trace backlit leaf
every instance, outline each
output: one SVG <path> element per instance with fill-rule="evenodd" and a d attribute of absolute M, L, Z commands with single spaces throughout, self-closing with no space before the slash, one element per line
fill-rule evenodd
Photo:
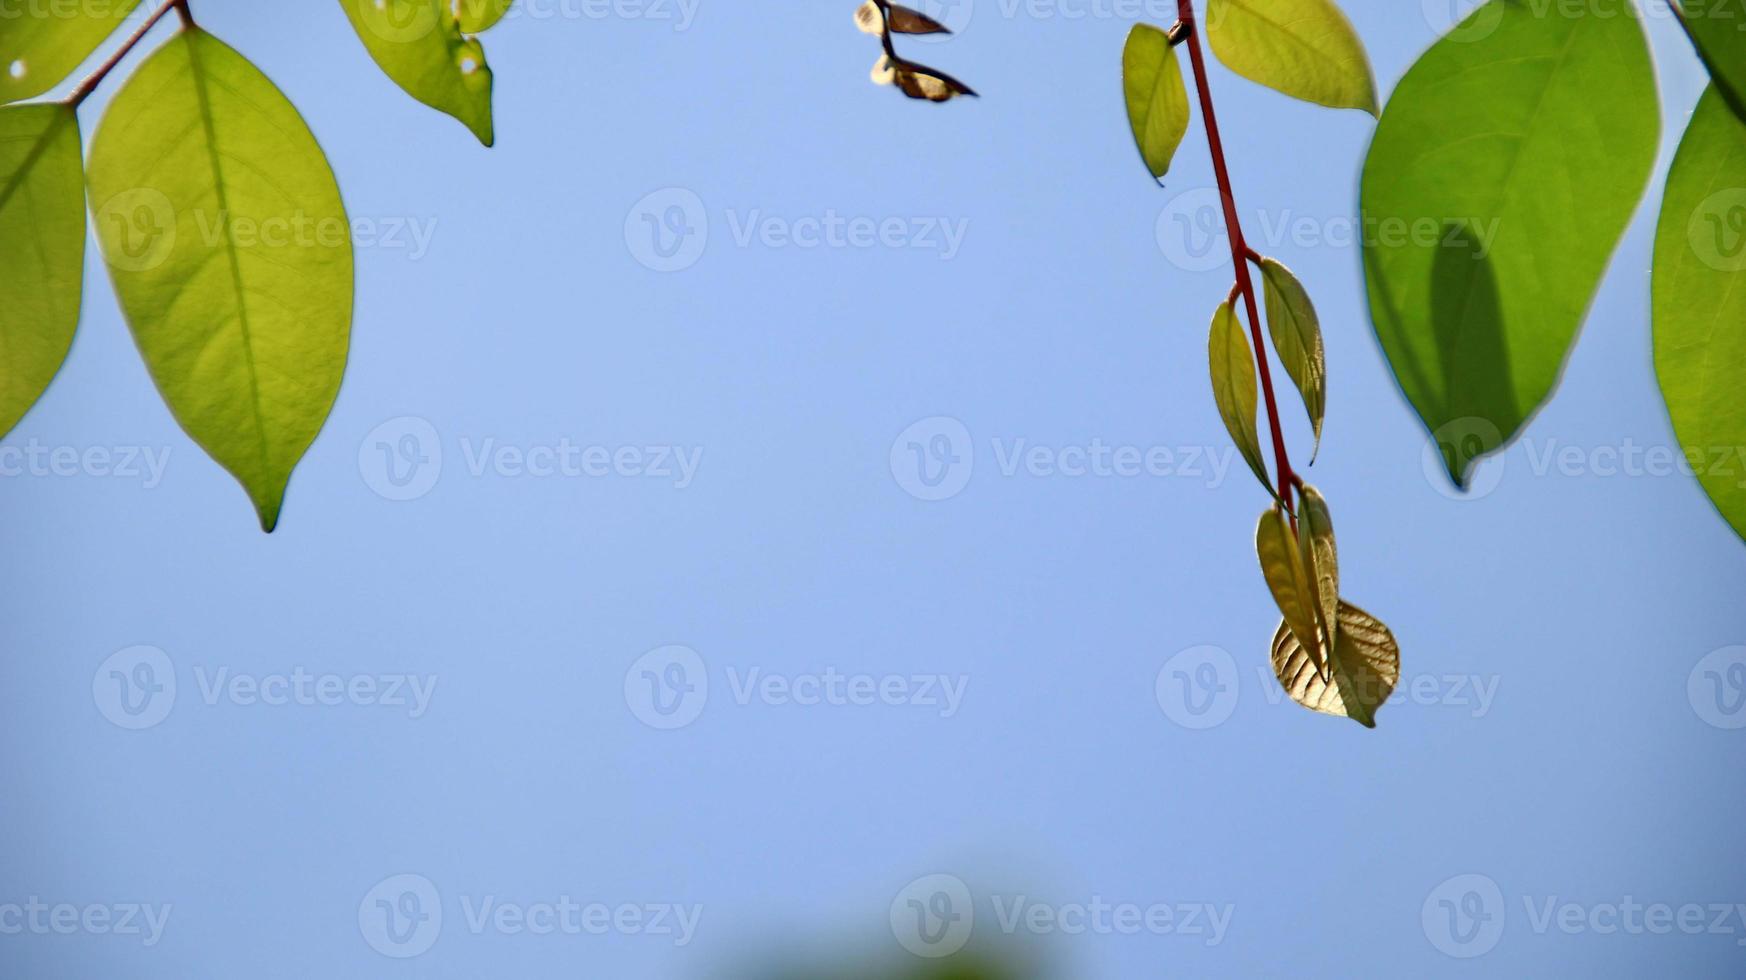
<path fill-rule="evenodd" d="M 513 0 L 457 0 L 457 21 L 460 29 L 464 34 L 473 35 L 488 29 L 493 26 L 505 16 L 512 5 Z"/>
<path fill-rule="evenodd" d="M 1397 642 L 1385 625 L 1354 605 L 1341 600 L 1338 611 L 1338 636 L 1326 675 L 1318 670 L 1316 663 L 1284 622 L 1278 627 L 1272 645 L 1271 662 L 1282 687 L 1295 701 L 1316 711 L 1352 719 L 1369 728 L 1375 728 L 1375 712 L 1388 698 L 1400 680 L 1400 654 Z"/>
<path fill-rule="evenodd" d="M 1239 75 L 1296 98 L 1329 107 L 1361 109 L 1374 115 L 1378 110 L 1374 80 L 1364 47 L 1348 19 L 1331 0 L 1209 0 L 1206 21 L 1209 46 L 1224 64 Z"/>
<path fill-rule="evenodd" d="M 1220 415 L 1237 448 L 1269 494 L 1276 494 L 1262 459 L 1256 423 L 1258 396 L 1253 357 L 1248 337 L 1231 303 L 1225 302 L 1218 308 L 1212 321 L 1209 339 L 1209 362 L 1213 392 Z"/>
<path fill-rule="evenodd" d="M 1276 352 L 1300 393 L 1311 422 L 1317 451 L 1321 435 L 1325 410 L 1326 386 L 1325 356 L 1318 317 L 1306 291 L 1289 269 L 1273 259 L 1263 259 L 1261 263 L 1267 322 Z"/>
<path fill-rule="evenodd" d="M 73 2 L 66 0 L 23 0 L 0 4 L 0 103 L 8 103 L 41 95 L 66 79 L 137 7 L 139 0 L 116 0 Z"/>
<path fill-rule="evenodd" d="M 1130 30 L 1123 52 L 1123 88 L 1127 112 L 1134 139 L 1149 173 L 1155 178 L 1161 178 L 1167 173 L 1172 160 L 1186 133 L 1189 119 L 1189 104 L 1180 66 L 1165 31 L 1146 24 L 1137 24 Z"/>
<path fill-rule="evenodd" d="M 1638 18 L 1587 8 L 1544 17 L 1530 4 L 1493 0 L 1472 15 L 1494 25 L 1488 33 L 1457 31 L 1431 48 L 1400 82 L 1380 121 L 1362 176 L 1364 263 L 1373 325 L 1401 387 L 1430 431 L 1449 446 L 1446 461 L 1452 480 L 1464 487 L 1476 459 L 1505 445 L 1549 395 L 1608 261 L 1643 192 L 1658 149 L 1658 89 Z M 1443 440 L 1452 428 L 1479 438 Z"/>
<path fill-rule="evenodd" d="M 1257 529 L 1256 544 L 1259 561 L 1267 584 L 1286 623 L 1301 645 L 1311 652 L 1312 659 L 1319 663 L 1323 647 L 1318 629 L 1315 586 L 1310 578 L 1308 564 L 1287 515 L 1277 503 L 1262 515 Z"/>
<path fill-rule="evenodd" d="M 947 27 L 936 20 L 918 11 L 894 3 L 888 5 L 890 16 L 890 29 L 893 33 L 923 35 L 928 34 L 951 33 Z M 883 34 L 881 13 L 875 0 L 868 0 L 855 11 L 855 21 L 859 29 L 868 34 L 879 35 Z"/>
<path fill-rule="evenodd" d="M 1682 0 L 1685 26 L 1702 59 L 1705 63 L 1722 95 L 1740 118 L 1746 119 L 1746 15 L 1737 0 Z"/>
<path fill-rule="evenodd" d="M 463 122 L 486 147 L 494 142 L 491 99 L 492 75 L 479 40 L 465 36 L 449 0 L 339 0 L 360 39 L 383 72 L 412 97 Z"/>
<path fill-rule="evenodd" d="M 1299 488 L 1298 528 L 1299 534 L 1298 544 L 1306 565 L 1306 573 L 1314 591 L 1317 620 L 1326 642 L 1336 636 L 1338 628 L 1339 580 L 1337 553 L 1330 513 L 1326 501 L 1315 487 L 1302 483 Z"/>
<path fill-rule="evenodd" d="M 322 426 L 337 394 L 346 359 L 353 298 L 353 260 L 348 220 L 327 159 L 297 112 L 267 77 L 225 44 L 200 29 L 185 29 L 147 59 L 116 94 L 93 139 L 87 175 L 95 228 L 126 318 L 158 389 L 183 429 L 246 488 L 266 531 L 275 526 L 291 472 Z"/>
<path fill-rule="evenodd" d="M 1652 278 L 1654 348 L 1657 376 L 1677 435 L 1706 492 L 1735 530 L 1746 538 L 1746 473 L 1741 472 L 1741 447 L 1746 446 L 1746 124 L 1733 114 L 1719 91 L 1712 86 L 1697 107 L 1671 168 L 1657 233 Z"/>
<path fill-rule="evenodd" d="M 83 168 L 78 123 L 72 107 L 59 103 L 0 107 L 0 436 L 7 434 L 42 394 L 66 357 L 79 316 L 85 239 Z"/>

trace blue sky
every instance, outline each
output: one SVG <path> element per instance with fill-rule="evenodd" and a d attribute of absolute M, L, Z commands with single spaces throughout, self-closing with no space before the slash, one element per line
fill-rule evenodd
<path fill-rule="evenodd" d="M 531 3 L 483 37 L 496 77 L 497 146 L 490 150 L 383 79 L 335 5 L 195 0 L 200 23 L 250 57 L 296 102 L 334 164 L 360 245 L 351 361 L 333 416 L 297 472 L 276 534 L 260 535 L 243 492 L 180 432 L 152 388 L 93 253 L 79 338 L 53 389 L 4 442 L 5 660 L 0 666 L 0 972 L 18 976 L 713 977 L 792 950 L 914 961 L 907 915 L 944 897 L 969 942 L 1044 956 L 1051 977 L 1737 974 L 1746 956 L 1746 842 L 1741 836 L 1746 551 L 1690 478 L 1652 463 L 1675 444 L 1651 371 L 1647 279 L 1657 187 L 1704 78 L 1669 21 L 1650 18 L 1664 104 L 1663 157 L 1551 403 L 1464 498 L 1451 493 L 1370 332 L 1351 222 L 1371 118 L 1302 105 L 1212 69 L 1239 205 L 1254 245 L 1297 271 L 1321 310 L 1331 379 L 1326 435 L 1313 471 L 1339 527 L 1344 592 L 1394 627 L 1407 679 L 1373 732 L 1283 703 L 1265 665 L 1275 615 L 1251 550 L 1264 497 L 1230 450 L 1206 381 L 1206 326 L 1232 275 L 1202 220 L 1213 180 L 1197 123 L 1162 190 L 1136 160 L 1120 100 L 1119 50 L 1136 15 L 1167 25 L 1175 4 L 1079 0 L 956 0 L 956 37 L 903 46 L 984 95 L 938 107 L 869 83 L 878 43 L 852 27 L 853 4 Z M 1449 19 L 1434 1 L 1348 4 L 1386 93 Z M 162 916 L 157 932 L 113 929 L 123 905 Z M 1307 455 L 1308 429 L 1288 395 L 1284 415 L 1296 457 Z M 82 110 L 87 142 L 112 84 Z M 80 924 L 59 935 L 51 907 L 75 908 Z"/>

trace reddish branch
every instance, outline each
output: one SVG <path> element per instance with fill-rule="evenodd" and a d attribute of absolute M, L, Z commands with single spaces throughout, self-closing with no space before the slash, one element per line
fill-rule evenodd
<path fill-rule="evenodd" d="M 1192 0 L 1178 0 L 1180 43 L 1188 48 L 1210 153 L 1220 195 L 1236 277 L 1235 291 L 1241 294 L 1245 304 L 1256 362 L 1270 427 L 1280 499 L 1291 508 L 1290 488 L 1297 481 L 1287 454 L 1280 423 L 1255 292 L 1248 259 L 1257 255 L 1246 243 L 1240 223 L 1207 77 L 1205 60 L 1199 40 Z"/>

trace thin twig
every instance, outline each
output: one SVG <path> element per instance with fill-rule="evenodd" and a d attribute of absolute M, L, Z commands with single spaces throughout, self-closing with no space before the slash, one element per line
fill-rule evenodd
<path fill-rule="evenodd" d="M 188 12 L 187 0 L 168 0 L 145 20 L 108 59 L 74 89 L 65 101 L 70 105 L 77 107 L 144 37 L 154 25 L 172 9 L 179 10 L 185 25 L 191 23 L 191 16 Z"/>
<path fill-rule="evenodd" d="M 1215 175 L 1217 181 L 1235 269 L 1237 289 L 1244 299 L 1262 391 L 1267 412 L 1274 453 L 1279 496 L 1292 517 L 1295 530 L 1295 512 L 1290 500 L 1295 477 L 1287 454 L 1260 323 L 1259 309 L 1247 260 L 1254 253 L 1246 243 L 1240 223 L 1207 77 L 1205 61 L 1195 24 L 1192 0 L 1178 0 L 1179 18 L 1185 35 L 1181 43 L 1188 47 Z"/>

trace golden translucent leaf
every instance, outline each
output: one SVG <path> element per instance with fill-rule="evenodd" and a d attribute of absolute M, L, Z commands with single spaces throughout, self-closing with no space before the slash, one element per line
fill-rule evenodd
<path fill-rule="evenodd" d="M 1325 638 L 1324 648 L 1332 648 L 1338 629 L 1338 562 L 1331 516 L 1325 500 L 1315 487 L 1302 483 L 1299 488 L 1299 546 L 1306 563 L 1306 571 L 1316 598 L 1315 610 Z"/>
<path fill-rule="evenodd" d="M 1321 635 L 1318 631 L 1315 590 L 1310 578 L 1307 563 L 1284 509 L 1276 504 L 1262 515 L 1257 529 L 1256 547 L 1264 577 L 1287 624 L 1317 666 L 1323 664 Z"/>
<path fill-rule="evenodd" d="M 1293 700 L 1317 712 L 1350 718 L 1369 728 L 1375 727 L 1375 712 L 1389 697 L 1400 679 L 1400 651 L 1394 636 L 1382 622 L 1355 606 L 1341 600 L 1338 609 L 1339 632 L 1327 675 L 1322 674 L 1287 625 L 1282 622 L 1273 640 L 1271 659 L 1278 680 Z"/>

